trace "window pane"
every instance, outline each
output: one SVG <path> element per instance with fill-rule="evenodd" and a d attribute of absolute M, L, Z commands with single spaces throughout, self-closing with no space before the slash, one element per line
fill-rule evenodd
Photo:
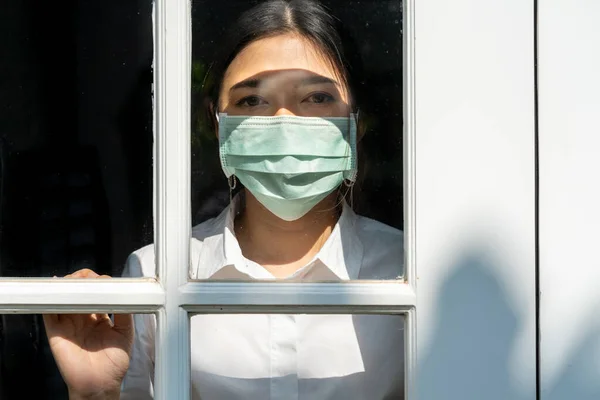
<path fill-rule="evenodd" d="M 69 400 L 66 384 L 58 368 L 49 344 L 48 334 L 53 335 L 51 327 L 47 332 L 42 315 L 5 314 L 0 316 L 0 399 L 7 400 L 34 399 L 39 400 Z M 57 333 L 56 338 L 69 343 L 62 348 L 72 350 L 76 346 L 77 340 L 68 335 L 72 332 L 82 332 L 84 325 L 73 325 L 71 318 L 78 315 L 59 315 L 65 330 Z M 92 352 L 92 358 L 101 350 L 94 346 L 94 339 L 101 337 L 91 334 L 95 331 L 87 326 L 87 333 L 86 342 L 83 348 Z M 66 353 L 70 360 L 68 364 L 77 369 L 83 376 L 86 371 L 86 365 L 73 361 L 81 354 L 71 351 Z M 96 364 L 99 371 L 111 371 L 110 359 L 106 359 Z M 111 341 L 111 347 L 116 348 L 118 341 Z M 136 320 L 142 317 L 142 314 L 135 314 Z M 74 327 L 81 330 L 70 330 Z M 102 328 L 97 324 L 94 328 Z M 90 382 L 95 379 L 91 377 Z"/>
<path fill-rule="evenodd" d="M 298 314 L 294 315 L 274 314 L 198 314 L 191 317 L 191 373 L 192 399 L 211 399 L 244 398 L 249 400 L 273 398 L 373 400 L 392 399 L 404 399 L 404 317 L 397 315 L 314 315 Z"/>
<path fill-rule="evenodd" d="M 3 55 L 0 66 L 0 276 L 61 276 L 82 268 L 90 268 L 102 274 L 120 276 L 127 254 L 152 241 L 152 61 L 153 55 L 151 1 L 130 2 L 114 1 L 93 2 L 65 1 L 51 3 L 10 0 L 3 3 L 0 19 L 0 51 Z"/>
<path fill-rule="evenodd" d="M 235 25 L 236 20 L 256 4 L 242 1 L 193 0 L 192 5 L 192 217 L 194 225 L 191 254 L 193 279 L 232 279 L 236 280 L 288 278 L 317 281 L 353 279 L 395 279 L 403 276 L 403 225 L 402 92 L 402 1 L 365 2 L 335 0 L 323 1 L 328 13 L 341 21 L 331 32 L 322 11 L 304 3 L 290 14 L 278 7 L 253 8 L 246 22 Z M 268 35 L 270 29 L 295 27 L 313 32 L 308 41 L 289 35 Z M 319 117 L 325 128 L 305 125 L 310 121 L 304 117 Z M 235 210 L 229 216 L 230 188 Z M 343 65 L 336 61 L 338 52 L 345 55 Z M 293 25 L 285 25 L 286 15 L 292 15 Z M 342 39 L 332 44 L 328 40 L 336 35 Z M 329 78 L 336 83 L 319 80 L 314 77 Z M 259 119 L 283 115 L 295 117 Z M 302 21 L 313 21 L 305 28 Z"/>

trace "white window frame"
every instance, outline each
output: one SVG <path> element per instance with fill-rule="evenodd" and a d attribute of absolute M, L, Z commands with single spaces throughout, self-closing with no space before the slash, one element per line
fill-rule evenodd
<path fill-rule="evenodd" d="M 94 312 L 121 313 L 153 313 L 157 315 L 155 394 L 156 400 L 190 399 L 190 368 L 189 313 L 345 313 L 396 314 L 405 316 L 405 390 L 407 399 L 414 399 L 416 355 L 416 308 L 414 242 L 415 223 L 414 162 L 415 158 L 414 89 L 413 0 L 405 1 L 403 6 L 404 32 L 404 131 L 405 255 L 405 280 L 332 283 L 222 283 L 188 282 L 189 246 L 191 233 L 190 180 L 191 0 L 156 0 L 154 8 L 155 64 L 154 132 L 155 136 L 154 162 L 154 211 L 156 260 L 158 279 L 71 280 L 40 278 L 0 278 L 0 313 L 71 313 Z"/>

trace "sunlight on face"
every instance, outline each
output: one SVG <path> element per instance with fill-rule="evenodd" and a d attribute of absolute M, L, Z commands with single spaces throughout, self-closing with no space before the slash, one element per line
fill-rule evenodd
<path fill-rule="evenodd" d="M 258 40 L 250 44 L 239 53 L 226 70 L 219 98 L 219 111 L 234 115 L 255 115 L 264 116 L 289 115 L 323 117 L 344 117 L 350 114 L 348 89 L 342 85 L 339 75 L 328 61 L 309 41 L 297 35 L 286 34 Z"/>

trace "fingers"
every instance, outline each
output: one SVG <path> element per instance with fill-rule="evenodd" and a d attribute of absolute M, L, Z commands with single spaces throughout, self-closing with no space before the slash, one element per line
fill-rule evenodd
<path fill-rule="evenodd" d="M 107 275 L 100 275 L 98 274 L 94 271 L 90 269 L 86 268 L 77 271 L 71 274 L 65 275 L 64 278 L 70 278 L 68 279 L 77 278 L 104 278 L 102 279 L 112 278 L 111 276 Z"/>
<path fill-rule="evenodd" d="M 95 278 L 100 279 L 111 279 L 112 277 L 108 275 L 100 275 L 88 268 L 84 268 L 63 277 L 69 279 L 79 279 L 84 278 L 91 279 Z M 133 331 L 133 321 L 131 316 L 127 314 L 115 314 L 115 324 L 114 322 L 115 329 L 124 332 Z M 98 313 L 91 314 L 77 314 L 73 315 L 73 318 L 77 318 L 81 321 L 88 320 L 95 323 L 107 320 L 112 323 L 108 314 Z M 47 314 L 43 316 L 45 326 L 51 330 L 57 327 L 60 322 L 59 314 Z"/>
<path fill-rule="evenodd" d="M 133 332 L 133 316 L 130 314 L 114 314 L 114 329 L 120 332 L 126 333 Z"/>
<path fill-rule="evenodd" d="M 134 340 L 135 332 L 133 317 L 133 315 L 129 314 L 114 314 L 114 321 L 113 330 L 123 335 L 127 340 L 127 346 L 126 350 L 129 355 L 131 355 Z"/>
<path fill-rule="evenodd" d="M 88 268 L 85 268 L 64 276 L 64 278 L 71 279 L 81 279 L 85 278 L 90 279 L 96 278 L 103 279 L 109 279 L 112 277 L 108 275 L 100 275 Z M 78 319 L 82 322 L 86 320 L 93 322 L 99 322 L 103 320 L 110 320 L 108 314 L 93 314 L 76 314 L 71 317 Z M 58 314 L 48 314 L 44 316 L 44 323 L 48 330 L 49 329 L 57 328 L 60 321 L 60 318 Z"/>
<path fill-rule="evenodd" d="M 65 278 L 95 278 L 99 276 L 97 273 L 90 269 L 86 268 L 77 271 L 71 274 L 66 275 Z"/>

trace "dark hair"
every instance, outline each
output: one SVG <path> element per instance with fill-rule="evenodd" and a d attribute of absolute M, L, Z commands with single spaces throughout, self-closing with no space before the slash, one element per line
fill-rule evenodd
<path fill-rule="evenodd" d="M 361 68 L 360 56 L 352 38 L 347 33 L 338 19 L 332 16 L 326 8 L 316 0 L 266 0 L 256 5 L 242 14 L 233 26 L 228 30 L 228 34 L 222 46 L 223 51 L 214 63 L 210 66 L 203 90 L 204 103 L 209 113 L 209 121 L 214 121 L 214 110 L 212 106 L 217 107 L 220 89 L 225 72 L 232 61 L 244 48 L 254 41 L 287 33 L 296 33 L 314 44 L 332 64 L 333 68 L 339 73 L 343 84 L 350 90 L 353 109 L 358 108 L 362 84 L 357 80 L 363 76 Z"/>

